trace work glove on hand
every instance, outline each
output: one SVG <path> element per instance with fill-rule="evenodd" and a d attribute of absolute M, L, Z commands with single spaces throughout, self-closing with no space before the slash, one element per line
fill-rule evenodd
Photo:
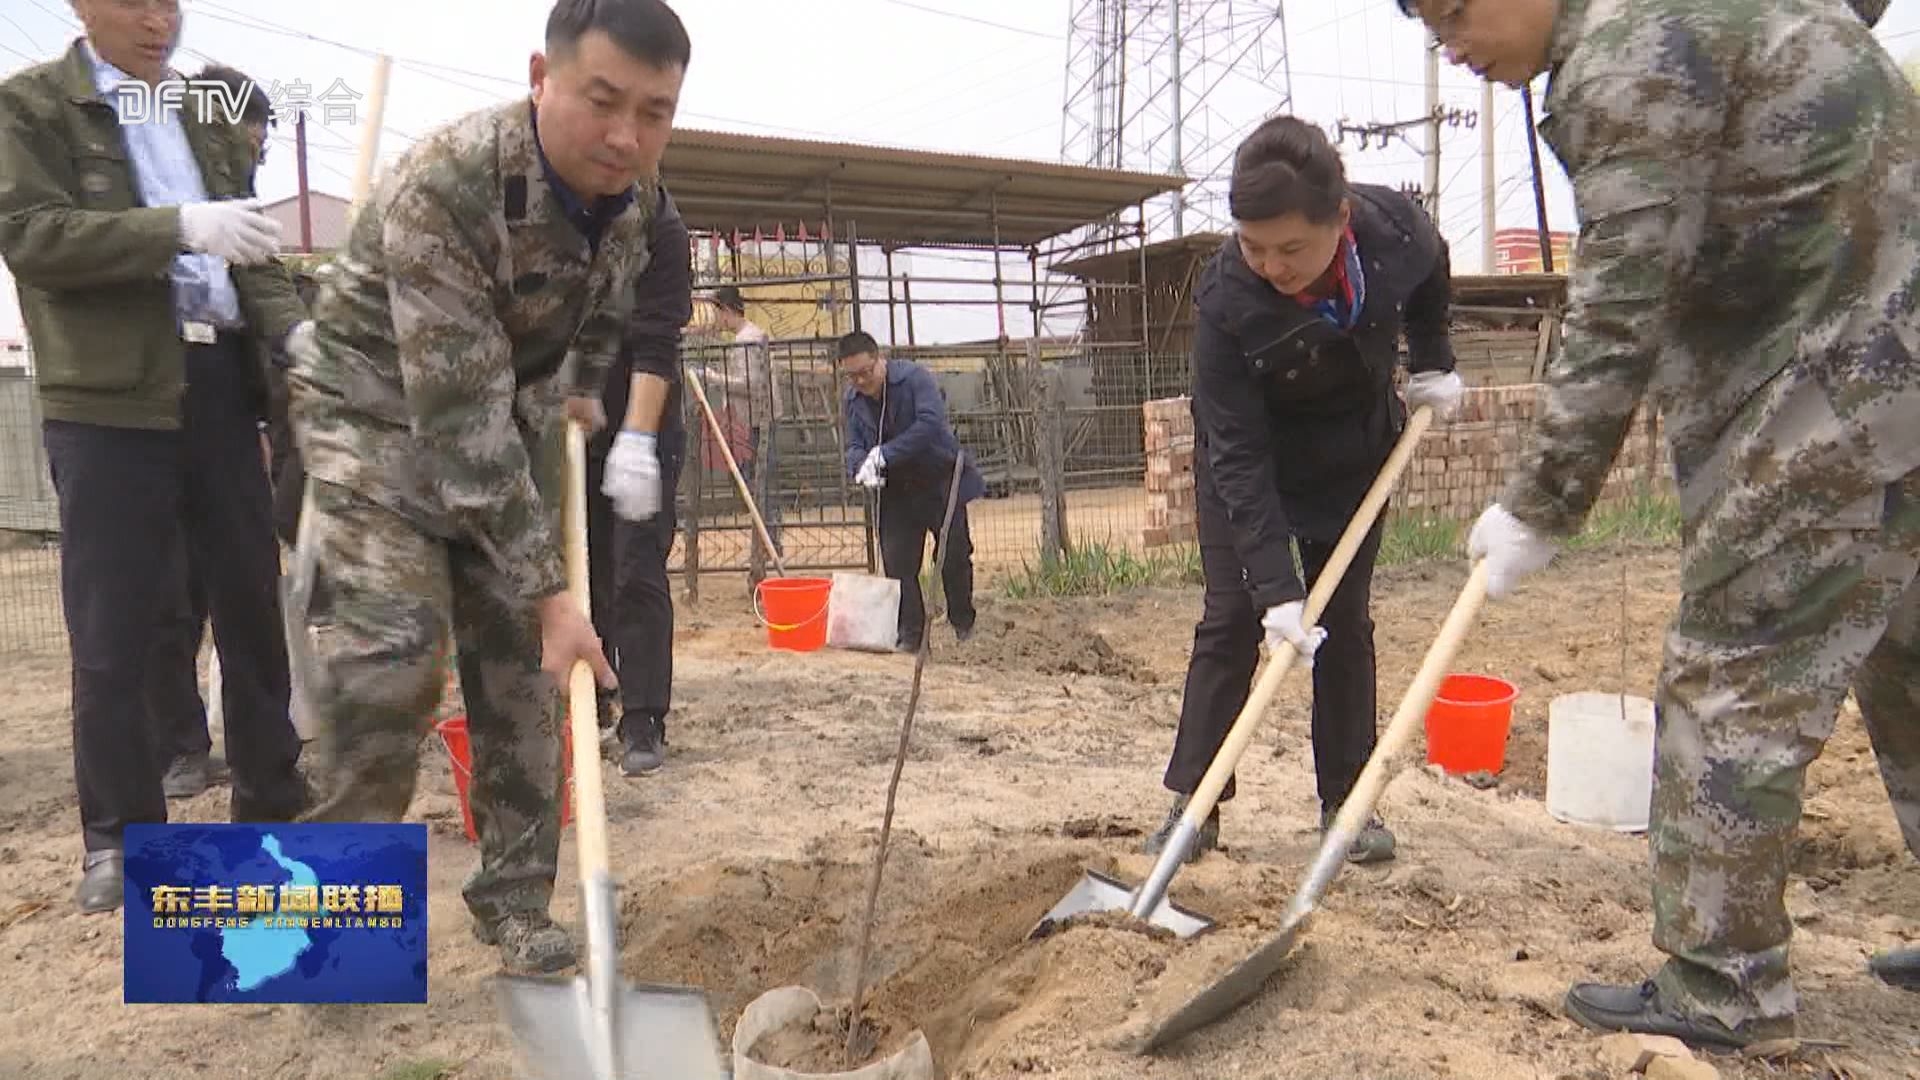
<path fill-rule="evenodd" d="M 1488 596 L 1498 599 L 1509 594 L 1524 577 L 1547 567 L 1557 550 L 1552 542 L 1518 519 L 1497 502 L 1484 511 L 1471 531 L 1468 542 L 1469 560 L 1485 560 L 1488 567 Z"/>
<path fill-rule="evenodd" d="M 602 491 L 610 499 L 617 514 L 628 521 L 646 521 L 658 513 L 661 503 L 660 471 L 656 453 L 656 437 L 650 433 L 623 431 L 616 436 L 606 462 Z"/>
<path fill-rule="evenodd" d="M 1466 389 L 1464 381 L 1456 372 L 1419 372 L 1410 377 L 1405 394 L 1405 400 L 1409 410 L 1416 410 L 1424 405 L 1431 408 L 1436 421 L 1445 422 L 1457 414 Z"/>
<path fill-rule="evenodd" d="M 874 447 L 869 452 L 855 475 L 855 482 L 863 486 L 876 489 L 884 486 L 884 479 L 880 472 L 885 466 L 885 459 L 879 447 Z"/>
<path fill-rule="evenodd" d="M 277 221 L 259 210 L 259 199 L 184 203 L 179 209 L 181 242 L 190 250 L 215 256 L 237 265 L 263 263 L 277 253 L 282 228 Z"/>
<path fill-rule="evenodd" d="M 1310 632 L 1303 627 L 1304 601 L 1294 601 L 1268 608 L 1261 622 L 1266 631 L 1265 642 L 1270 650 L 1278 650 L 1283 643 L 1291 643 L 1301 658 L 1311 666 L 1314 655 L 1327 638 L 1327 630 L 1316 626 Z"/>

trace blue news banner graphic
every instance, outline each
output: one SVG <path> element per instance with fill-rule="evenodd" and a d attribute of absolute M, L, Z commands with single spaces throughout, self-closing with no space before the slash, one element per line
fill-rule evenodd
<path fill-rule="evenodd" d="M 124 989 L 125 1003 L 424 1003 L 427 999 L 427 837 L 421 824 L 282 824 L 256 825 L 169 824 L 126 827 Z"/>

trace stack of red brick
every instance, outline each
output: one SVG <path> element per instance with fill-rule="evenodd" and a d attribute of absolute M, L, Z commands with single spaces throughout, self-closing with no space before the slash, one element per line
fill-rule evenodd
<path fill-rule="evenodd" d="M 1193 468 L 1194 432 L 1187 396 L 1144 403 L 1145 481 L 1148 504 L 1143 544 L 1148 547 L 1197 541 Z"/>
<path fill-rule="evenodd" d="M 1535 416 L 1538 387 L 1532 384 L 1468 389 L 1460 413 L 1450 422 L 1431 428 L 1401 478 L 1389 506 L 1389 515 L 1470 522 L 1495 498 L 1522 457 Z M 1193 433 L 1187 397 L 1148 402 L 1144 404 L 1148 519 L 1141 541 L 1148 547 L 1192 541 L 1195 537 L 1192 467 Z M 1671 465 L 1660 423 L 1640 414 L 1633 419 L 1624 445 L 1607 479 L 1600 501 L 1615 501 L 1643 491 L 1672 494 Z"/>

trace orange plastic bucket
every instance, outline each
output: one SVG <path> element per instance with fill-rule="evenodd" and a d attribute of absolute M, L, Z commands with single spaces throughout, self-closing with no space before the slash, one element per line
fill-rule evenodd
<path fill-rule="evenodd" d="M 827 638 L 827 620 L 831 583 L 831 579 L 807 577 L 779 577 L 761 580 L 756 589 L 758 615 L 767 628 L 769 647 L 800 652 L 816 651 L 824 646 Z"/>
<path fill-rule="evenodd" d="M 1513 703 L 1520 692 L 1512 683 L 1492 676 L 1453 674 L 1444 678 L 1426 716 L 1427 761 L 1457 776 L 1475 772 L 1500 773 L 1510 730 Z"/>
<path fill-rule="evenodd" d="M 477 830 L 470 802 L 471 770 L 471 753 L 467 716 L 458 714 L 435 725 L 452 761 L 452 769 L 461 809 L 466 837 L 472 842 L 478 842 Z M 572 785 L 571 726 L 563 730 L 564 757 L 561 789 L 560 820 L 563 829 L 571 822 L 571 789 Z"/>

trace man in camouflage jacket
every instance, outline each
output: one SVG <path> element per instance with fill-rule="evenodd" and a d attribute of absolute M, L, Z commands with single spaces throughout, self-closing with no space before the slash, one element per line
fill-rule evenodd
<path fill-rule="evenodd" d="M 677 292 L 647 281 L 652 265 L 675 266 L 649 249 L 652 226 L 667 205 L 656 178 L 689 57 L 685 28 L 661 0 L 559 0 L 547 25 L 547 53 L 534 59 L 532 98 L 481 111 L 427 136 L 398 161 L 358 214 L 344 252 L 322 272 L 313 333 L 293 342 L 292 414 L 310 481 L 317 571 L 314 629 L 324 797 L 312 821 L 400 820 L 413 797 L 420 743 L 442 690 L 438 657 L 452 634 L 472 746 L 471 799 L 482 863 L 464 889 L 479 939 L 498 946 L 509 971 L 552 972 L 574 962 L 571 940 L 547 915 L 558 860 L 559 690 L 576 660 L 590 661 L 603 684 L 613 676 L 579 599 L 567 593 L 560 538 L 565 416 L 598 419 L 601 382 L 624 338 L 633 355 L 629 410 L 609 456 L 603 489 L 628 521 L 651 518 L 661 498 L 653 444 L 677 351 L 635 346 L 636 339 L 678 334 L 691 304 L 682 258 Z M 633 308 L 635 293 L 656 298 L 647 311 Z"/>
<path fill-rule="evenodd" d="M 1503 596 L 1584 522 L 1642 398 L 1661 409 L 1669 432 L 1684 523 L 1681 599 L 1658 689 L 1657 759 L 1651 823 L 1655 943 L 1670 959 L 1642 986 L 1577 985 L 1568 996 L 1569 1015 L 1593 1028 L 1671 1034 L 1697 1044 L 1729 1046 L 1792 1033 L 1797 1001 L 1787 965 L 1792 925 L 1782 899 L 1807 768 L 1831 735 L 1843 697 L 1854 692 L 1909 847 L 1920 854 L 1920 370 L 1920 102 L 1870 31 L 1887 0 L 1649 0 L 1402 0 L 1428 23 L 1458 63 L 1513 86 L 1551 70 L 1542 132 L 1571 177 L 1581 220 L 1563 349 L 1547 376 L 1540 417 L 1524 462 L 1470 536 L 1470 555 L 1488 561 L 1490 594 Z M 1920 956 L 1894 949 L 1871 964 L 1885 980 L 1913 987 Z"/>

